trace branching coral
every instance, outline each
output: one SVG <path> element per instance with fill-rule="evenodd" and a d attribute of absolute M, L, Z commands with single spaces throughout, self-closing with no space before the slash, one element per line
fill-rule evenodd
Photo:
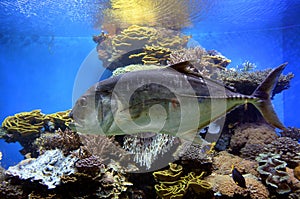
<path fill-rule="evenodd" d="M 26 198 L 27 194 L 24 191 L 20 185 L 16 185 L 12 184 L 9 182 L 5 181 L 1 181 L 0 184 L 0 198 L 7 199 L 21 199 Z"/>
<path fill-rule="evenodd" d="M 65 157 L 62 152 L 58 149 L 52 150 L 47 151 L 36 159 L 28 159 L 21 161 L 18 165 L 9 167 L 5 174 L 10 176 L 14 176 L 24 180 L 38 181 L 39 183 L 44 185 L 51 189 L 55 188 L 61 181 L 61 177 L 64 175 L 69 175 L 75 173 L 75 169 L 74 164 L 78 159 L 71 155 Z"/>
<path fill-rule="evenodd" d="M 256 159 L 260 164 L 260 165 L 257 169 L 257 170 L 261 175 L 265 177 L 265 180 L 266 184 L 272 187 L 277 190 L 276 191 L 277 193 L 282 194 L 289 193 L 291 190 L 290 185 L 289 187 L 288 181 L 290 178 L 288 174 L 285 170 L 287 165 L 285 161 L 279 160 L 280 156 L 279 154 L 265 153 L 261 153 L 263 154 L 259 154 L 259 155 Z"/>
<path fill-rule="evenodd" d="M 245 123 L 238 126 L 234 129 L 234 134 L 231 138 L 230 146 L 233 152 L 237 153 L 241 152 L 241 156 L 248 159 L 255 159 L 257 155 L 263 151 L 263 147 L 267 144 L 271 143 L 273 141 L 278 137 L 275 132 L 273 128 L 266 124 Z"/>
<path fill-rule="evenodd" d="M 206 144 L 201 145 L 195 144 L 188 141 L 181 140 L 182 144 L 178 147 L 176 151 L 173 155 L 174 156 L 176 160 L 181 160 L 181 163 L 186 165 L 187 166 L 191 167 L 198 168 L 201 166 L 199 165 L 210 164 L 211 166 L 212 161 L 212 157 L 214 144 L 210 144 L 204 145 Z"/>
<path fill-rule="evenodd" d="M 262 82 L 267 76 L 270 72 L 272 70 L 268 70 L 249 72 L 239 72 L 231 69 L 229 70 L 223 70 L 219 71 L 219 73 L 217 79 L 221 80 L 225 85 L 231 87 L 235 88 L 237 92 L 244 94 L 251 95 L 253 92 Z M 278 82 L 273 91 L 273 96 L 278 93 L 279 93 L 284 90 L 289 88 L 291 79 L 295 76 L 291 73 L 286 74 L 288 75 L 281 75 L 278 80 Z"/>
<path fill-rule="evenodd" d="M 292 127 L 288 128 L 285 130 L 281 132 L 280 133 L 281 136 L 284 137 L 289 137 L 296 141 L 300 141 L 300 129 L 298 128 L 297 128 Z"/>
<path fill-rule="evenodd" d="M 169 165 L 169 170 L 157 171 L 153 173 L 154 178 L 160 183 L 155 185 L 155 189 L 157 193 L 160 197 L 164 199 L 179 198 L 184 198 L 182 197 L 188 193 L 189 187 L 196 194 L 203 194 L 207 192 L 212 188 L 211 184 L 206 181 L 202 179 L 204 174 L 204 172 L 203 172 L 199 175 L 197 175 L 193 172 L 188 173 L 188 175 L 183 176 L 182 167 L 183 166 L 171 163 Z"/>
<path fill-rule="evenodd" d="M 100 171 L 100 170 L 105 168 L 105 166 L 102 161 L 101 158 L 93 155 L 92 156 L 82 159 L 81 159 L 75 163 L 75 165 L 79 173 L 83 173 L 88 174 L 92 176 L 97 175 Z"/>
<path fill-rule="evenodd" d="M 79 136 L 78 133 L 77 133 L 66 128 L 63 132 L 60 128 L 54 133 L 47 133 L 43 134 L 38 138 L 36 139 L 34 143 L 36 146 L 38 150 L 39 154 L 43 154 L 46 150 L 56 149 L 57 148 L 62 150 L 65 155 L 67 155 L 72 151 L 78 149 L 82 144 Z"/>
<path fill-rule="evenodd" d="M 100 198 L 120 198 L 120 195 L 125 192 L 126 192 L 127 188 L 133 185 L 131 182 L 128 182 L 125 176 L 119 172 L 112 168 L 107 168 L 106 170 L 102 172 L 100 179 L 99 178 L 100 185 L 95 195 Z"/>
<path fill-rule="evenodd" d="M 170 135 L 164 134 L 153 134 L 152 136 L 148 137 L 140 137 L 139 135 L 135 135 L 125 136 L 123 144 L 123 148 L 131 154 L 133 155 L 133 160 L 141 166 L 145 166 L 147 168 L 145 169 L 150 169 L 155 160 L 159 159 L 159 155 L 163 155 L 171 150 L 172 146 L 176 144 L 178 140 L 176 137 Z M 161 164 L 163 164 L 162 161 Z"/>
<path fill-rule="evenodd" d="M 121 165 L 125 167 L 129 166 L 128 164 L 132 161 L 130 156 L 118 143 L 114 141 L 114 138 L 109 138 L 105 136 L 99 135 L 92 135 L 82 134 L 81 133 L 80 138 L 84 147 L 91 155 L 98 156 L 102 160 L 105 165 L 116 162 L 120 163 Z"/>
<path fill-rule="evenodd" d="M 216 78 L 217 75 L 219 70 L 224 70 L 226 67 L 231 61 L 216 51 L 207 51 L 203 48 L 199 46 L 195 47 L 186 49 L 186 48 L 174 51 L 171 53 L 170 58 L 168 63 L 170 64 L 174 64 L 185 61 L 192 61 L 194 67 L 196 67 L 203 76 L 209 77 Z"/>

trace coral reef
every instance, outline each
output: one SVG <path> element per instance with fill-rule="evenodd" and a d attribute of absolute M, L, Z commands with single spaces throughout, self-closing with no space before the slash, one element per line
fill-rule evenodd
<path fill-rule="evenodd" d="M 300 141 L 300 129 L 298 128 L 292 127 L 290 127 L 285 130 L 281 132 L 280 133 L 281 136 L 284 137 L 289 137 L 296 141 Z"/>
<path fill-rule="evenodd" d="M 230 146 L 233 153 L 237 154 L 241 153 L 241 157 L 254 160 L 258 154 L 262 152 L 265 145 L 270 143 L 276 139 L 278 137 L 275 132 L 274 129 L 267 124 L 246 123 L 238 126 L 234 129 L 234 134 L 231 138 Z"/>
<path fill-rule="evenodd" d="M 24 112 L 18 113 L 13 116 L 9 116 L 5 118 L 5 119 L 2 123 L 2 127 L 8 131 L 6 137 L 11 137 L 9 138 L 15 137 L 15 141 L 20 136 L 24 137 L 27 136 L 34 134 L 38 134 L 45 130 L 46 129 L 50 131 L 54 131 L 56 129 L 60 128 L 65 129 L 72 120 L 69 116 L 70 110 L 45 115 L 39 110 L 35 110 L 28 112 Z"/>
<path fill-rule="evenodd" d="M 46 126 L 45 125 L 46 130 L 51 131 L 51 132 L 55 130 L 62 129 L 64 130 L 67 126 L 68 127 L 71 122 L 72 122 L 72 118 L 69 117 L 70 111 L 72 110 L 65 110 L 67 111 L 63 111 L 50 114 L 46 114 L 44 118 Z"/>
<path fill-rule="evenodd" d="M 250 160 L 246 160 L 238 156 L 233 155 L 225 151 L 222 151 L 217 154 L 217 155 L 213 157 L 213 165 L 214 173 L 218 174 L 227 175 L 231 174 L 232 165 L 234 165 L 235 168 L 243 174 L 249 174 L 249 173 L 255 176 L 258 176 L 256 169 L 258 165 L 259 164 L 255 161 Z"/>
<path fill-rule="evenodd" d="M 265 186 L 254 177 L 250 175 L 245 176 L 246 186 L 248 187 L 244 188 L 243 188 L 237 185 L 229 175 L 223 175 L 218 174 L 214 175 L 211 175 L 206 178 L 205 179 L 213 185 L 213 191 L 219 195 L 220 196 L 224 196 L 224 198 L 247 198 L 256 199 L 269 198 L 269 192 Z"/>
<path fill-rule="evenodd" d="M 208 77 L 216 78 L 217 75 L 219 70 L 224 70 L 226 67 L 231 61 L 216 51 L 207 51 L 203 48 L 200 46 L 199 46 L 192 48 L 187 48 L 189 49 L 184 48 L 180 50 L 173 51 L 170 55 L 169 64 L 174 64 L 179 63 L 185 61 L 192 61 L 194 67 L 198 69 L 201 74 L 207 77 Z"/>
<path fill-rule="evenodd" d="M 270 186 L 275 189 L 278 194 L 285 194 L 290 192 L 291 190 L 290 186 L 289 186 L 288 182 L 290 178 L 287 172 L 286 171 L 286 167 L 287 163 L 281 160 L 279 160 L 280 156 L 279 154 L 265 153 L 261 153 L 256 159 L 260 165 L 257 169 L 258 172 L 264 177 L 266 184 Z"/>
<path fill-rule="evenodd" d="M 193 171 L 184 176 L 182 176 L 183 172 L 182 173 L 183 166 L 171 163 L 169 164 L 169 170 L 157 171 L 153 173 L 154 178 L 160 183 L 155 185 L 155 189 L 157 193 L 160 197 L 164 199 L 177 198 L 183 198 L 184 195 L 186 195 L 192 190 L 194 194 L 203 196 L 208 193 L 207 192 L 211 190 L 212 186 L 211 184 L 206 181 L 202 179 L 204 174 L 204 172 L 203 171 L 200 175 L 196 175 Z"/>
<path fill-rule="evenodd" d="M 15 185 L 5 181 L 0 181 L 0 198 L 7 199 L 25 199 L 27 195 L 24 191 L 24 189 L 19 185 Z"/>
<path fill-rule="evenodd" d="M 214 144 L 203 144 L 201 145 L 190 142 L 189 141 L 181 140 L 181 143 L 173 155 L 175 160 L 180 160 L 183 165 L 184 163 L 185 167 L 197 168 L 200 168 L 204 166 L 204 165 L 208 165 L 209 168 L 211 168 L 213 153 L 214 155 L 214 149 L 213 151 Z"/>
<path fill-rule="evenodd" d="M 129 153 L 124 150 L 115 140 L 114 142 L 114 138 L 109 138 L 105 136 L 99 135 L 94 135 L 80 134 L 80 138 L 83 145 L 83 148 L 87 151 L 88 157 L 92 155 L 100 157 L 102 162 L 106 165 L 117 162 L 128 169 L 135 169 L 129 165 L 131 161 L 131 157 Z"/>
<path fill-rule="evenodd" d="M 112 168 L 108 168 L 103 172 L 102 173 L 100 181 L 99 179 L 100 185 L 95 195 L 99 197 L 97 198 L 120 198 L 120 195 L 125 192 L 126 192 L 127 188 L 133 185 L 132 183 L 128 182 L 127 183 L 126 177 L 119 172 Z"/>
<path fill-rule="evenodd" d="M 13 115 L 15 116 L 10 116 L 6 117 L 4 121 L 2 123 L 2 127 L 7 130 L 9 134 L 17 133 L 23 135 L 21 136 L 25 136 L 33 134 L 39 134 L 42 129 L 44 125 L 44 114 L 42 114 L 40 110 L 34 110 L 30 112 L 23 112 Z"/>
<path fill-rule="evenodd" d="M 271 71 L 270 69 L 268 70 L 249 72 L 241 72 L 231 69 L 229 70 L 220 70 L 217 79 L 221 80 L 224 84 L 224 85 L 235 88 L 237 92 L 248 95 L 251 95 L 256 88 L 258 87 Z M 291 73 L 286 74 L 288 75 L 281 75 L 278 80 L 278 82 L 273 91 L 273 96 L 278 93 L 279 93 L 284 90 L 289 88 L 291 79 L 295 76 Z"/>
<path fill-rule="evenodd" d="M 294 168 L 294 175 L 299 181 L 300 179 L 300 163 L 298 166 Z"/>
<path fill-rule="evenodd" d="M 81 173 L 83 173 L 91 175 L 91 176 L 99 174 L 97 173 L 103 168 L 105 168 L 105 164 L 104 166 L 103 162 L 100 157 L 92 155 L 92 156 L 82 159 L 81 159 L 75 163 L 75 167 L 76 167 L 78 172 Z"/>
<path fill-rule="evenodd" d="M 286 137 L 278 137 L 278 138 L 274 140 L 270 143 L 264 147 L 264 153 L 271 153 L 278 154 L 280 155 L 279 159 L 284 161 L 287 163 L 288 167 L 293 168 L 300 164 L 300 145 L 296 140 L 295 142 L 292 138 Z"/>
<path fill-rule="evenodd" d="M 71 155 L 65 157 L 60 149 L 55 150 L 49 150 L 47 151 L 36 159 L 33 158 L 24 160 L 15 166 L 10 166 L 6 172 L 7 175 L 17 177 L 23 180 L 31 180 L 32 182 L 37 181 L 41 184 L 45 185 L 50 189 L 52 189 L 59 185 L 61 181 L 61 177 L 64 175 L 69 175 L 75 173 L 75 169 L 74 164 L 79 159 Z"/>
<path fill-rule="evenodd" d="M 169 48 L 157 46 L 150 46 L 146 45 L 143 49 L 143 51 L 139 53 L 130 55 L 129 57 L 130 59 L 135 58 L 141 57 L 141 61 L 146 65 L 150 64 L 163 65 L 167 65 L 167 62 L 170 58 L 171 51 Z"/>
<path fill-rule="evenodd" d="M 290 179 L 289 180 L 289 184 L 291 188 L 291 193 L 289 194 L 293 194 L 292 193 L 300 191 L 300 181 L 297 177 L 297 175 L 295 169 L 294 170 L 287 167 L 286 170 L 286 171 L 288 174 Z M 299 173 L 298 176 L 299 178 Z"/>
<path fill-rule="evenodd" d="M 123 148 L 131 154 L 133 155 L 133 160 L 137 163 L 142 167 L 146 167 L 146 169 L 150 169 L 155 160 L 156 160 L 161 156 L 159 155 L 164 155 L 165 153 L 170 152 L 172 147 L 178 142 L 178 138 L 175 137 L 170 135 L 164 134 L 152 134 L 152 136 L 148 137 L 141 137 L 138 135 L 129 135 L 124 137 Z"/>
<path fill-rule="evenodd" d="M 115 36 L 111 37 L 100 43 L 97 47 L 98 55 L 99 59 L 103 61 L 105 67 L 109 67 L 110 70 L 115 70 L 116 68 L 126 66 L 132 64 L 141 64 L 145 63 L 150 64 L 164 62 L 167 60 L 172 49 L 181 49 L 185 47 L 190 37 L 188 36 L 183 36 L 178 32 L 162 28 L 156 28 L 140 26 L 136 25 L 133 25 L 123 30 L 120 34 Z"/>
<path fill-rule="evenodd" d="M 64 130 L 72 120 L 69 116 L 70 110 L 45 115 L 39 110 L 35 110 L 28 112 L 24 112 L 18 113 L 13 116 L 6 117 L 2 124 L 2 126 L 5 131 L 2 137 L 8 142 L 18 142 L 24 147 L 21 151 L 22 155 L 31 154 L 34 158 L 36 155 L 36 149 L 33 144 L 35 139 L 40 136 L 40 134 L 46 131 L 49 132 L 53 132 L 60 128 Z"/>
<path fill-rule="evenodd" d="M 75 150 L 79 148 L 82 144 L 79 135 L 75 132 L 67 128 L 63 131 L 60 129 L 56 130 L 55 133 L 45 133 L 43 134 L 38 138 L 34 141 L 34 145 L 35 145 L 37 149 L 39 154 L 43 154 L 45 151 L 53 149 L 58 149 L 62 150 L 65 155 L 68 155 L 70 152 Z"/>

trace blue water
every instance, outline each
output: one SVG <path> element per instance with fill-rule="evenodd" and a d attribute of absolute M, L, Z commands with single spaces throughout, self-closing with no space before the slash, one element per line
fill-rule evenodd
<path fill-rule="evenodd" d="M 96 0 L 79 1 L 69 0 L 64 1 L 56 0 L 41 1 L 13 0 L 1 0 L 0 5 L 0 86 L 1 93 L 0 104 L 0 122 L 6 117 L 22 111 L 29 111 L 35 109 L 41 109 L 43 113 L 50 113 L 70 109 L 72 105 L 74 82 L 81 66 L 92 62 L 90 76 L 85 85 L 81 85 L 79 93 L 75 94 L 75 98 L 87 87 L 99 78 L 97 74 L 101 68 L 101 62 L 93 56 L 89 57 L 95 48 L 95 44 L 92 40 L 91 36 L 100 32 L 99 28 L 93 26 L 93 16 L 101 7 Z M 300 0 L 279 0 L 275 1 L 257 0 L 231 0 L 221 1 L 212 1 L 210 8 L 204 12 L 200 20 L 195 22 L 193 27 L 185 29 L 184 33 L 193 35 L 193 41 L 208 49 L 216 49 L 231 60 L 231 68 L 247 60 L 256 63 L 259 69 L 275 67 L 288 60 L 289 64 L 283 73 L 292 72 L 296 74 L 290 89 L 277 96 L 274 102 L 277 112 L 287 126 L 300 126 L 300 117 L 296 110 L 300 110 L 299 96 L 300 74 L 300 37 Z M 1 141 L 0 146 L 6 167 L 13 164 L 17 161 L 6 157 L 14 157 L 20 148 L 8 146 Z"/>

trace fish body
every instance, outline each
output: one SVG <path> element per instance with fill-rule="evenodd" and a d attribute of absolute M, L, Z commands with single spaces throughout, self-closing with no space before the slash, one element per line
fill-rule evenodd
<path fill-rule="evenodd" d="M 241 173 L 233 166 L 232 167 L 232 177 L 235 183 L 239 186 L 243 188 L 247 188 L 245 179 Z"/>
<path fill-rule="evenodd" d="M 250 103 L 257 107 L 264 117 L 266 121 L 277 128 L 284 129 L 284 125 L 280 122 L 272 106 L 270 99 L 270 94 L 277 82 L 278 78 L 286 64 L 284 64 L 273 70 L 265 80 L 256 90 L 252 95 L 245 95 L 237 93 L 226 87 L 220 83 L 201 76 L 199 72 L 188 62 L 184 62 L 161 69 L 138 71 L 127 73 L 98 82 L 86 91 L 77 101 L 70 115 L 74 119 L 77 132 L 86 133 L 112 135 L 119 135 L 149 132 L 170 134 L 184 139 L 197 142 L 196 139 L 198 131 L 237 107 L 244 104 Z"/>

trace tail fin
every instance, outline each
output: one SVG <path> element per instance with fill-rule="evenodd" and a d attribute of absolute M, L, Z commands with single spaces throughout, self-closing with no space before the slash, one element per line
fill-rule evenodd
<path fill-rule="evenodd" d="M 282 72 L 287 64 L 288 63 L 284 63 L 272 71 L 266 78 L 257 88 L 253 93 L 252 96 L 259 98 L 260 100 L 255 103 L 254 104 L 256 108 L 260 111 L 266 121 L 275 127 L 276 127 L 283 130 L 287 128 L 282 124 L 273 108 L 272 103 L 270 97 L 274 88 L 276 85 L 279 77 Z"/>

